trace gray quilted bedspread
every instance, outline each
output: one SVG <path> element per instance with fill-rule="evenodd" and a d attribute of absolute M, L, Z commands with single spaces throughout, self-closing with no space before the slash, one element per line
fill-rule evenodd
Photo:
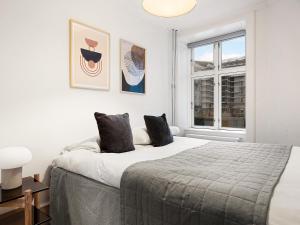
<path fill-rule="evenodd" d="M 278 182 L 290 156 L 291 147 L 279 145 L 244 143 L 233 143 L 211 142 L 203 146 L 184 151 L 176 155 L 163 159 L 138 163 L 130 167 L 124 172 L 121 182 L 121 220 L 123 225 L 251 225 L 265 225 L 267 221 L 269 205 L 275 187 Z"/>

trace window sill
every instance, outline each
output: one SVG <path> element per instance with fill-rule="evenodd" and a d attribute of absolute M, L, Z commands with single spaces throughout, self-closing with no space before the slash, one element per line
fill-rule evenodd
<path fill-rule="evenodd" d="M 197 128 L 189 128 L 184 130 L 184 136 L 195 138 L 205 139 L 212 140 L 226 141 L 235 142 L 240 142 L 245 140 L 246 134 L 246 130 L 217 130 L 213 129 Z"/>

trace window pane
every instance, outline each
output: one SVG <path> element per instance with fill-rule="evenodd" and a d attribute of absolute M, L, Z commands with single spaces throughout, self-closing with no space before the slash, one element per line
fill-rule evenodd
<path fill-rule="evenodd" d="M 209 45 L 201 46 L 193 49 L 193 71 L 196 72 L 209 70 L 213 70 L 214 68 L 214 54 L 213 56 L 214 49 L 214 45 L 212 44 Z"/>
<path fill-rule="evenodd" d="M 202 79 L 203 78 L 195 80 L 194 81 L 194 125 L 199 126 L 214 126 L 214 78 L 206 78 Z"/>
<path fill-rule="evenodd" d="M 243 37 L 240 37 L 228 40 L 222 42 L 222 68 L 227 68 L 232 67 L 243 66 L 246 64 L 245 51 L 245 36 L 241 36 Z"/>
<path fill-rule="evenodd" d="M 240 75 L 238 76 L 223 76 L 222 79 L 222 127 L 237 128 L 245 128 L 245 75 Z"/>

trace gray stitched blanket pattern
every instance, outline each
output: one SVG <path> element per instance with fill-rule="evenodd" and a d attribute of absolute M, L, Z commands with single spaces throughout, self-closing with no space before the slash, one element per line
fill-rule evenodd
<path fill-rule="evenodd" d="M 290 146 L 248 143 L 211 142 L 205 145 L 185 151 L 164 159 L 141 162 L 130 166 L 124 173 L 121 180 L 121 220 L 123 225 L 254 225 L 266 225 L 270 202 L 274 189 L 280 178 L 288 161 L 291 150 Z"/>

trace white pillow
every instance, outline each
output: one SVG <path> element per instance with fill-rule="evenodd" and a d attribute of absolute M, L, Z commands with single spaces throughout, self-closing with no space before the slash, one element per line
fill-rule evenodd
<path fill-rule="evenodd" d="M 146 128 L 142 127 L 138 127 L 140 128 L 134 128 L 132 129 L 133 139 L 133 144 L 136 145 L 150 145 L 151 143 L 151 141 Z"/>
<path fill-rule="evenodd" d="M 180 128 L 176 126 L 169 126 L 170 128 L 171 134 L 174 136 L 176 136 L 180 134 Z"/>
<path fill-rule="evenodd" d="M 97 135 L 96 137 L 90 138 L 81 142 L 70 145 L 65 147 L 64 150 L 68 152 L 78 150 L 88 150 L 93 152 L 100 153 L 101 151 L 99 146 L 100 140 L 100 139 Z"/>

